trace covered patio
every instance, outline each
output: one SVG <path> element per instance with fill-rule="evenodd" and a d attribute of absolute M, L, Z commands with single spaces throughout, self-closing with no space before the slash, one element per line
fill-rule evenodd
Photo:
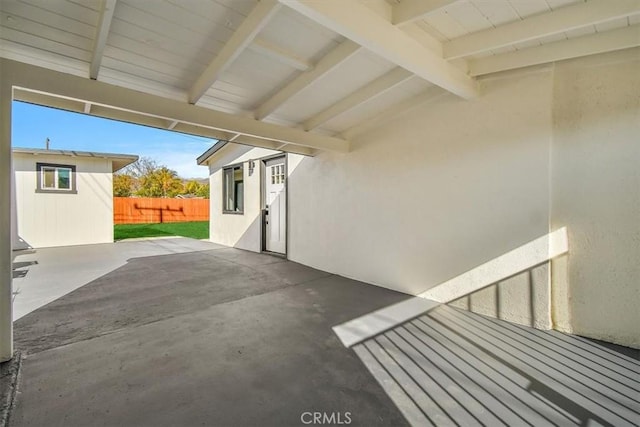
<path fill-rule="evenodd" d="M 86 257 L 60 271 L 60 263 L 74 253 L 90 251 L 89 257 L 102 257 L 105 265 L 113 261 L 114 268 L 15 321 L 15 345 L 22 353 L 22 370 L 15 407 L 10 418 L 12 426 L 45 425 L 263 425 L 267 426 L 304 425 L 317 412 L 351 420 L 351 425 L 584 425 L 594 421 L 602 425 L 633 425 L 640 415 L 637 353 L 580 338 L 516 325 L 443 306 L 349 348 L 344 347 L 331 328 L 412 297 L 314 269 L 280 258 L 183 238 L 52 249 L 24 257 L 36 262 L 25 275 L 36 275 L 30 286 L 47 286 L 36 277 L 55 276 L 47 282 L 72 281 L 93 270 Z M 116 254 L 138 255 L 119 265 Z"/>
<path fill-rule="evenodd" d="M 637 350 L 640 346 L 638 277 L 640 201 L 637 136 L 640 132 L 640 5 L 638 0 L 195 0 L 190 2 L 117 0 L 2 0 L 0 8 L 0 361 L 23 366 L 9 381 L 17 392 L 8 402 L 12 425 L 254 425 L 347 424 L 360 425 L 637 425 L 640 414 Z M 21 227 L 13 210 L 12 113 L 16 101 L 215 139 L 213 149 L 238 144 L 243 154 L 219 152 L 220 164 L 210 163 L 210 184 L 222 167 L 233 171 L 233 198 L 219 184 L 211 201 L 244 200 L 249 176 L 260 185 L 266 149 L 289 157 L 277 183 L 287 187 L 284 258 L 261 253 L 258 237 L 254 254 L 241 250 L 243 238 L 267 224 L 261 186 L 255 186 L 253 208 L 216 209 L 239 223 L 237 236 L 215 229 L 208 242 L 179 240 L 43 250 L 13 259 Z M 547 237 L 562 229 L 561 251 Z M 427 303 L 428 310 L 393 310 L 401 302 L 415 308 Z M 332 329 L 337 328 L 358 340 L 347 343 Z M 367 336 L 368 319 L 378 326 Z M 626 346 L 605 345 L 581 336 Z"/>

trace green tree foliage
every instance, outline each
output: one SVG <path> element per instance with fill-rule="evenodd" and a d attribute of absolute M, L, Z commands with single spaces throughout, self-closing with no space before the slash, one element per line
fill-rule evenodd
<path fill-rule="evenodd" d="M 126 174 L 115 174 L 113 178 L 113 192 L 114 196 L 119 197 L 130 197 L 133 193 L 135 185 L 135 179 L 133 176 Z"/>
<path fill-rule="evenodd" d="M 203 184 L 201 185 L 199 190 L 196 192 L 196 196 L 201 197 L 207 199 L 209 199 L 210 195 L 210 186 L 207 182 L 207 184 Z"/>
<path fill-rule="evenodd" d="M 190 195 L 196 197 L 209 198 L 209 183 L 202 183 L 195 180 L 190 180 L 186 182 L 185 181 L 182 194 L 186 195 Z"/>
<path fill-rule="evenodd" d="M 184 183 L 184 190 L 183 194 L 185 194 L 196 195 L 200 190 L 202 186 L 198 181 L 194 180 L 191 180 Z"/>
<path fill-rule="evenodd" d="M 185 182 L 179 178 L 176 172 L 163 165 L 159 165 L 155 160 L 147 157 L 141 157 L 139 160 L 123 169 L 114 175 L 113 184 L 115 197 L 129 197 L 133 195 L 143 197 L 168 197 L 172 198 L 178 195 L 191 195 L 195 197 L 200 197 L 209 198 L 209 185 L 200 183 L 196 180 L 192 180 Z"/>
<path fill-rule="evenodd" d="M 163 166 L 154 171 L 145 175 L 140 178 L 140 188 L 136 191 L 136 195 L 146 197 L 174 197 L 177 195 L 182 193 L 183 187 L 182 182 L 178 177 L 176 172 Z"/>

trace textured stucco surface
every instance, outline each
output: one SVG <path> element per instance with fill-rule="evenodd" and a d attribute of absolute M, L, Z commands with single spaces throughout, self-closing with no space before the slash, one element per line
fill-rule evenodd
<path fill-rule="evenodd" d="M 566 304 L 558 315 L 561 328 L 580 335 L 640 348 L 640 190 L 640 55 L 637 50 L 577 60 L 558 65 L 555 70 L 554 99 L 554 141 L 551 154 L 552 176 L 552 200 L 551 225 L 568 225 L 570 252 L 568 256 L 554 264 L 560 279 L 568 280 L 568 299 L 557 304 Z"/>
<path fill-rule="evenodd" d="M 503 73 L 481 80 L 482 95 L 468 102 L 449 95 L 440 96 L 353 140 L 348 154 L 323 153 L 315 157 L 296 159 L 297 166 L 289 169 L 289 258 L 310 266 L 414 295 L 420 293 L 565 225 L 569 234 L 569 254 L 493 285 L 453 304 L 476 312 L 543 329 L 552 328 L 630 346 L 639 347 L 640 301 L 639 291 L 640 227 L 640 143 L 640 84 L 639 49 L 632 49 L 533 69 Z M 256 250 L 260 233 L 252 232 L 240 246 L 238 237 L 219 242 Z"/>
<path fill-rule="evenodd" d="M 481 98 L 466 102 L 451 96 L 428 103 L 353 142 L 352 152 L 346 155 L 326 154 L 302 161 L 290 178 L 290 258 L 298 262 L 415 295 L 548 233 L 549 169 L 548 157 L 551 140 L 551 97 L 552 73 L 547 69 L 533 74 L 510 76 L 483 82 Z M 529 325 L 549 328 L 549 280 L 544 274 L 535 273 L 532 281 L 528 274 L 511 278 L 500 285 L 501 297 L 489 290 L 472 296 L 473 310 Z"/>

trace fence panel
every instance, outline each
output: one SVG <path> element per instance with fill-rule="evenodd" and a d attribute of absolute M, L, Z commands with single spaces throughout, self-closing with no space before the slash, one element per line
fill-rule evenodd
<path fill-rule="evenodd" d="M 155 198 L 136 198 L 114 197 L 114 224 L 154 223 L 182 222 L 193 221 L 209 221 L 209 199 L 177 199 Z"/>

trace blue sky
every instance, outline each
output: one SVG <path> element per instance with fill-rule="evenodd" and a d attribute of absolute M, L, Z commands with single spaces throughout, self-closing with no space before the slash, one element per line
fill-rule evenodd
<path fill-rule="evenodd" d="M 208 176 L 207 167 L 196 165 L 196 158 L 214 144 L 215 140 L 111 120 L 14 101 L 12 111 L 12 143 L 13 147 L 34 148 L 45 148 L 45 139 L 50 138 L 50 149 L 63 149 L 130 154 L 149 157 L 177 172 L 182 178 L 203 178 Z"/>

